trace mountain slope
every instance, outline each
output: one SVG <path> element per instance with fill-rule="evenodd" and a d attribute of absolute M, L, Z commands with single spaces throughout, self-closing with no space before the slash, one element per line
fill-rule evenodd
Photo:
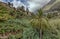
<path fill-rule="evenodd" d="M 24 23 L 26 21 L 26 24 L 28 20 L 26 21 L 25 19 L 21 19 L 22 18 L 25 17 L 25 14 L 22 13 L 26 13 L 21 10 L 17 10 L 14 7 L 9 7 L 9 5 L 5 3 L 2 2 L 0 2 L 0 39 L 8 39 L 8 37 L 10 37 L 10 35 L 13 35 L 16 36 L 18 38 L 22 37 L 22 30 L 24 28 L 25 25 L 24 25 Z M 24 22 L 22 21 L 25 20 Z M 11 38 L 9 38 L 9 39 L 11 39 Z"/>
<path fill-rule="evenodd" d="M 12 5 L 8 5 L 7 3 L 0 2 L 0 20 L 4 19 L 3 20 L 6 20 L 10 18 L 19 18 L 19 17 L 24 17 L 28 15 L 31 15 L 31 13 L 27 11 L 24 11 L 24 7 L 22 7 L 20 8 L 19 6 L 17 9 L 16 8 L 12 7 Z M 11 7 L 10 7 L 11 6 Z"/>
<path fill-rule="evenodd" d="M 50 1 L 52 2 L 50 2 L 45 6 L 44 6 L 43 10 L 45 11 L 50 10 L 55 7 L 56 7 L 60 6 L 59 3 L 60 5 L 60 0 L 54 0 L 54 3 L 53 1 L 52 3 L 53 0 Z"/>

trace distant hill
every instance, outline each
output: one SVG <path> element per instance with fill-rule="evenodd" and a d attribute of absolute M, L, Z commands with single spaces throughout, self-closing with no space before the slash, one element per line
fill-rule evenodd
<path fill-rule="evenodd" d="M 43 7 L 43 11 L 45 12 L 56 11 L 54 10 L 59 11 L 60 11 L 60 0 L 51 0 L 47 5 Z"/>

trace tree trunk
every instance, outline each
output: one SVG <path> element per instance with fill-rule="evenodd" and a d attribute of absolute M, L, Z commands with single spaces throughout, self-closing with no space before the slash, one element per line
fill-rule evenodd
<path fill-rule="evenodd" d="M 42 30 L 40 28 L 40 39 L 43 39 Z"/>

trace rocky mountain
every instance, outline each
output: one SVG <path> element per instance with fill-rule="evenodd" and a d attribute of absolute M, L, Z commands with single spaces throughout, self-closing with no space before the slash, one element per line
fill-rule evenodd
<path fill-rule="evenodd" d="M 43 7 L 43 11 L 46 12 L 51 12 L 56 11 L 60 11 L 60 0 L 51 0 L 47 5 Z"/>

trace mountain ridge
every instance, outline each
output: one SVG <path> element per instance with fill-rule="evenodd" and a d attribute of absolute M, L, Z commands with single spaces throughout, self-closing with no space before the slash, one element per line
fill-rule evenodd
<path fill-rule="evenodd" d="M 43 11 L 45 12 L 57 9 L 58 9 L 58 6 L 60 6 L 59 3 L 60 5 L 60 0 L 53 0 L 55 2 L 51 2 L 53 1 L 51 0 L 45 7 L 44 5 Z M 55 9 L 55 7 L 56 7 L 56 8 Z M 57 11 L 58 11 L 59 10 L 57 10 Z"/>

